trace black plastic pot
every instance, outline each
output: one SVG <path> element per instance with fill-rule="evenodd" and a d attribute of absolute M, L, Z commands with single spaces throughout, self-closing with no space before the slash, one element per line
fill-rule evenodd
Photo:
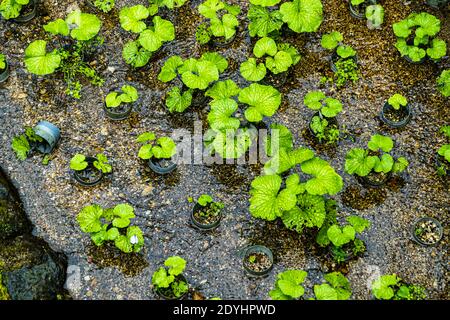
<path fill-rule="evenodd" d="M 398 110 L 396 110 L 387 102 L 386 102 L 383 107 L 381 111 L 379 116 L 382 121 L 387 125 L 393 128 L 401 128 L 405 126 L 409 123 L 412 118 L 412 113 L 409 104 L 406 105 L 406 115 L 403 119 L 398 122 L 392 121 L 386 118 L 385 114 L 389 111 L 395 112 Z"/>
<path fill-rule="evenodd" d="M 196 227 L 202 230 L 210 230 L 214 229 L 218 227 L 221 221 L 222 217 L 222 211 L 219 211 L 218 215 L 218 219 L 214 222 L 209 224 L 204 224 L 199 221 L 195 218 L 195 213 L 199 211 L 204 207 L 197 203 L 196 203 L 192 211 L 190 216 L 192 224 Z"/>
<path fill-rule="evenodd" d="M 429 217 L 424 217 L 415 221 L 412 228 L 411 229 L 411 233 L 414 241 L 423 246 L 427 247 L 436 245 L 442 239 L 443 235 L 443 228 L 440 222 L 437 220 L 433 218 Z M 424 242 L 421 238 L 416 235 L 416 230 L 419 224 L 426 222 L 430 222 L 434 224 L 437 228 L 438 230 L 438 238 L 436 242 L 430 243 Z"/>
<path fill-rule="evenodd" d="M 113 108 L 108 108 L 105 103 L 103 107 L 108 118 L 115 121 L 118 121 L 126 119 L 131 113 L 133 108 L 133 104 L 131 103 L 124 103 L 117 107 Z"/>
<path fill-rule="evenodd" d="M 268 70 L 266 75 L 262 81 L 261 79 L 262 84 L 271 86 L 276 88 L 280 88 L 286 84 L 290 70 L 289 68 L 286 72 L 283 72 L 278 74 L 274 74 Z"/>
<path fill-rule="evenodd" d="M 427 4 L 433 8 L 438 9 L 442 8 L 443 7 L 449 3 L 450 3 L 450 0 L 427 0 Z"/>
<path fill-rule="evenodd" d="M 84 186 L 94 186 L 98 184 L 103 180 L 104 176 L 103 172 L 94 167 L 93 163 L 98 160 L 94 157 L 86 157 L 86 162 L 88 163 L 88 167 L 82 171 L 74 171 L 74 179 L 79 183 Z M 85 181 L 81 176 L 81 172 L 85 171 L 86 170 L 95 170 L 99 172 L 101 174 L 95 180 L 89 181 Z"/>
<path fill-rule="evenodd" d="M 160 289 L 156 288 L 154 289 L 155 293 L 161 298 L 165 300 L 184 300 L 188 294 L 188 291 L 181 296 L 179 297 L 169 296 L 163 293 Z M 175 279 L 179 281 L 183 281 L 188 284 L 188 283 L 185 277 L 182 274 L 177 276 L 176 277 Z"/>
<path fill-rule="evenodd" d="M 428 56 L 423 57 L 420 61 L 413 61 L 409 56 L 405 55 L 404 54 L 403 58 L 410 63 L 415 64 L 422 64 L 426 61 L 427 57 Z"/>
<path fill-rule="evenodd" d="M 41 137 L 44 141 L 39 143 L 35 145 L 35 148 L 42 153 L 47 154 L 51 153 L 57 144 L 60 138 L 60 131 L 58 127 L 47 121 L 40 121 L 34 128 L 35 134 Z"/>
<path fill-rule="evenodd" d="M 226 41 L 224 37 L 222 41 L 221 38 L 212 37 L 211 42 L 211 43 L 214 47 L 223 48 L 228 46 L 235 40 L 237 32 L 229 39 L 227 40 Z"/>
<path fill-rule="evenodd" d="M 380 181 L 371 180 L 368 176 L 360 177 L 358 175 L 358 178 L 363 185 L 367 187 L 380 187 L 384 186 L 391 176 L 391 172 L 389 172 L 386 176 L 384 180 Z"/>
<path fill-rule="evenodd" d="M 25 23 L 31 20 L 36 16 L 37 12 L 37 0 L 30 0 L 28 5 L 31 6 L 32 6 L 32 11 L 29 13 L 24 15 L 20 15 L 19 17 L 13 19 L 14 22 L 23 23 Z M 22 7 L 23 8 L 26 6 Z"/>
<path fill-rule="evenodd" d="M 366 8 L 368 5 L 372 5 L 377 3 L 377 1 L 375 0 L 367 0 L 368 4 L 364 3 L 358 6 L 353 6 L 351 2 L 351 0 L 348 0 L 350 14 L 354 17 L 358 19 L 365 19 L 365 14 Z"/>
<path fill-rule="evenodd" d="M 165 160 L 170 161 L 170 164 L 171 163 L 169 166 L 165 167 L 162 166 L 158 163 L 160 159 L 151 158 L 148 163 L 149 163 L 149 167 L 156 173 L 157 173 L 161 175 L 167 174 L 175 170 L 177 166 L 177 164 L 172 162 L 169 160 L 171 159 L 162 159 L 161 160 Z"/>
<path fill-rule="evenodd" d="M 340 59 L 340 57 L 335 50 L 332 55 L 331 58 L 330 65 L 331 69 L 333 72 L 337 72 L 337 68 L 335 63 Z M 358 61 L 356 54 L 355 56 L 353 56 L 345 59 L 353 59 L 356 64 Z"/>
<path fill-rule="evenodd" d="M 262 276 L 266 275 L 272 270 L 273 266 L 273 256 L 272 251 L 268 248 L 264 246 L 260 245 L 254 245 L 245 249 L 244 251 L 242 263 L 244 268 L 247 273 L 253 276 Z M 247 267 L 246 263 L 245 265 L 245 261 L 251 254 L 255 254 L 257 253 L 262 253 L 266 255 L 269 259 L 271 263 L 270 267 L 265 270 L 259 272 Z"/>
<path fill-rule="evenodd" d="M 316 112 L 310 119 L 308 126 L 309 130 L 311 134 L 318 142 L 319 143 L 326 143 L 326 141 L 324 140 L 320 141 L 319 139 L 314 132 L 311 127 L 312 119 L 317 116 L 321 116 L 319 112 Z M 322 116 L 328 121 L 329 125 L 336 125 L 339 130 L 339 124 L 336 118 L 336 117 L 329 118 Z"/>
<path fill-rule="evenodd" d="M 5 70 L 4 68 L 2 72 L 1 70 L 0 77 L 0 83 L 4 82 L 9 78 L 10 72 L 9 65 L 7 61 L 5 61 L 6 65 Z"/>

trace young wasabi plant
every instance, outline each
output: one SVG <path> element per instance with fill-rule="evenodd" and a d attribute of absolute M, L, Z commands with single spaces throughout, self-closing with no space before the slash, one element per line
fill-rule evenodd
<path fill-rule="evenodd" d="M 349 280 L 343 275 L 339 272 L 333 272 L 324 275 L 325 283 L 318 285 L 314 285 L 314 293 L 317 300 L 347 300 L 351 297 L 352 293 Z"/>
<path fill-rule="evenodd" d="M 138 252 L 142 249 L 144 242 L 143 234 L 141 230 L 138 226 L 130 226 L 131 220 L 135 218 L 134 210 L 132 206 L 128 204 L 119 204 L 112 208 L 105 209 L 96 204 L 84 207 L 77 216 L 77 220 L 82 231 L 90 234 L 93 243 L 97 246 L 101 246 L 106 242 L 112 241 L 116 247 L 123 252 L 127 253 Z"/>
<path fill-rule="evenodd" d="M 156 135 L 152 132 L 146 132 L 140 135 L 139 135 L 136 141 L 143 144 L 140 148 L 138 155 L 139 158 L 146 160 L 153 158 L 160 159 L 169 159 L 176 154 L 176 144 L 171 138 L 167 137 L 161 137 L 156 140 Z"/>
<path fill-rule="evenodd" d="M 169 82 L 179 77 L 184 85 L 182 88 L 178 87 L 174 87 L 167 93 L 166 100 L 166 105 L 170 112 L 182 112 L 188 108 L 193 102 L 193 95 L 204 95 L 204 92 L 213 82 L 218 80 L 220 73 L 224 72 L 228 66 L 227 60 L 219 54 L 214 52 L 206 52 L 198 59 L 192 58 L 185 60 L 178 56 L 173 56 L 166 60 L 157 78 L 163 82 Z"/>
<path fill-rule="evenodd" d="M 0 13 L 2 17 L 6 20 L 13 19 L 19 17 L 22 12 L 22 11 L 30 2 L 30 0 L 2 0 L 0 4 Z"/>
<path fill-rule="evenodd" d="M 202 23 L 198 26 L 196 33 L 196 40 L 201 44 L 206 44 L 213 39 L 217 42 L 221 42 L 225 43 L 231 41 L 234 37 L 236 33 L 236 28 L 240 25 L 237 16 L 240 12 L 240 7 L 237 5 L 231 5 L 220 0 L 207 0 L 198 6 L 198 10 L 201 15 L 210 21 Z"/>
<path fill-rule="evenodd" d="M 137 34 L 137 39 L 128 42 L 123 46 L 122 55 L 126 63 L 136 68 L 145 66 L 149 61 L 153 54 L 161 48 L 164 43 L 171 41 L 175 39 L 175 30 L 174 26 L 170 21 L 163 19 L 159 16 L 154 16 L 148 26 L 144 20 L 157 13 L 158 7 L 146 7 L 142 5 L 134 5 L 136 6 L 122 8 L 119 14 L 120 24 L 124 30 Z"/>
<path fill-rule="evenodd" d="M 0 53 L 0 74 L 5 70 L 7 66 L 6 57 L 5 55 Z"/>
<path fill-rule="evenodd" d="M 380 29 L 384 21 L 384 9 L 382 5 L 378 4 L 368 5 L 365 11 L 365 15 L 369 29 Z"/>
<path fill-rule="evenodd" d="M 426 295 L 424 287 L 412 284 L 407 284 L 400 278 L 395 274 L 390 274 L 388 275 L 382 275 L 376 280 L 372 283 L 372 292 L 376 299 L 383 300 L 422 300 L 426 299 Z"/>
<path fill-rule="evenodd" d="M 27 69 L 29 72 L 39 76 L 47 75 L 56 72 L 62 73 L 67 86 L 66 94 L 78 99 L 80 98 L 81 84 L 79 77 L 83 76 L 89 80 L 91 84 L 98 86 L 103 85 L 104 81 L 85 59 L 103 43 L 103 39 L 97 35 L 101 27 L 101 22 L 95 15 L 84 13 L 80 11 L 73 11 L 67 16 L 65 20 L 60 19 L 50 22 L 44 26 L 44 30 L 53 35 L 61 46 L 60 48 L 47 52 L 47 41 L 41 40 L 35 40 L 26 48 L 24 61 Z M 63 46 L 63 41 L 70 44 Z"/>
<path fill-rule="evenodd" d="M 152 278 L 152 283 L 157 293 L 168 299 L 177 299 L 181 297 L 187 293 L 189 289 L 188 283 L 182 274 L 186 266 L 186 260 L 178 256 L 172 256 L 167 259 L 164 263 L 165 267 L 161 267 L 153 273 Z"/>
<path fill-rule="evenodd" d="M 159 8 L 161 8 L 165 7 L 172 10 L 172 9 L 181 7 L 188 0 L 149 0 L 149 5 L 150 3 L 149 10 L 153 13 L 151 14 L 155 14 L 158 12 Z"/>
<path fill-rule="evenodd" d="M 323 35 L 321 42 L 322 47 L 328 50 L 332 50 L 333 52 L 331 59 L 332 69 L 334 72 L 334 80 L 338 88 L 344 86 L 348 81 L 352 81 L 354 83 L 359 79 L 358 70 L 358 66 L 356 60 L 356 51 L 350 46 L 343 44 L 343 37 L 341 33 L 336 31 L 331 32 Z"/>
<path fill-rule="evenodd" d="M 405 19 L 393 24 L 394 33 L 397 37 L 397 41 L 395 45 L 402 57 L 404 57 L 411 62 L 416 63 L 422 62 L 427 56 L 436 62 L 446 55 L 447 46 L 445 41 L 436 37 L 440 30 L 440 20 L 434 16 L 425 12 L 419 13 L 412 13 Z"/>
<path fill-rule="evenodd" d="M 408 104 L 407 98 L 400 94 L 397 93 L 393 95 L 388 99 L 388 103 L 393 109 L 397 110 L 399 110 L 403 107 L 406 107 Z"/>
<path fill-rule="evenodd" d="M 193 216 L 195 220 L 204 225 L 209 225 L 215 222 L 220 219 L 220 211 L 224 208 L 224 204 L 220 202 L 215 202 L 211 196 L 207 194 L 203 194 L 197 199 L 197 204 L 194 208 Z"/>
<path fill-rule="evenodd" d="M 437 80 L 437 83 L 438 89 L 443 96 L 446 97 L 450 97 L 450 69 L 443 71 Z"/>
<path fill-rule="evenodd" d="M 360 177 L 367 177 L 368 180 L 374 183 L 384 183 L 387 179 L 389 173 L 399 173 L 403 171 L 408 167 L 409 163 L 407 159 L 403 157 L 400 157 L 396 159 L 389 153 L 394 147 L 394 142 L 390 137 L 377 134 L 373 135 L 368 143 L 368 149 L 358 148 L 353 148 L 347 153 L 345 163 L 345 171 L 350 174 L 355 174 Z"/>
<path fill-rule="evenodd" d="M 437 172 L 439 176 L 444 176 L 450 173 L 450 144 L 443 144 L 438 150 L 437 168 Z M 440 128 L 440 132 L 444 134 L 447 138 L 450 138 L 450 126 L 448 125 L 447 125 Z"/>
<path fill-rule="evenodd" d="M 137 89 L 130 85 L 123 85 L 121 88 L 121 92 L 117 92 L 115 91 L 111 92 L 107 95 L 105 99 L 105 103 L 107 108 L 118 108 L 122 104 L 126 104 L 131 103 L 137 101 L 138 97 L 138 94 Z"/>
<path fill-rule="evenodd" d="M 11 146 L 12 150 L 15 152 L 16 156 L 19 160 L 23 161 L 29 157 L 30 152 L 36 149 L 36 144 L 43 142 L 43 139 L 35 133 L 34 129 L 30 127 L 26 127 L 24 133 L 20 135 L 16 136 L 12 139 Z"/>
<path fill-rule="evenodd" d="M 115 4 L 115 0 L 94 0 L 93 3 L 95 7 L 105 13 L 107 13 L 111 11 L 114 8 Z"/>
<path fill-rule="evenodd" d="M 71 158 L 70 163 L 70 168 L 75 171 L 82 171 L 88 168 L 90 164 L 87 160 L 86 156 L 82 154 L 76 154 Z M 108 162 L 108 158 L 103 154 L 97 154 L 95 158 L 95 161 L 92 162 L 92 165 L 98 170 L 105 174 L 108 173 L 112 172 L 112 167 Z"/>
<path fill-rule="evenodd" d="M 356 216 L 350 216 L 346 218 L 348 224 L 344 225 L 341 225 L 336 222 L 328 227 L 317 235 L 316 241 L 320 246 L 329 247 L 333 258 L 336 262 L 340 263 L 344 262 L 353 257 L 360 256 L 366 249 L 364 242 L 356 237 L 357 234 L 361 234 L 365 230 L 370 227 L 370 222 L 363 218 Z"/>
<path fill-rule="evenodd" d="M 380 115 L 381 120 L 388 125 L 395 128 L 403 127 L 408 123 L 412 116 L 412 114 L 406 97 L 398 93 L 391 96 L 382 108 Z"/>
<path fill-rule="evenodd" d="M 278 274 L 275 284 L 275 288 L 269 292 L 269 296 L 274 300 L 294 300 L 298 299 L 304 295 L 305 291 L 304 287 L 302 285 L 308 275 L 306 271 L 300 270 L 288 270 Z"/>
<path fill-rule="evenodd" d="M 238 97 L 238 101 L 248 106 L 247 107 L 244 113 L 245 119 L 251 122 L 258 122 L 262 121 L 264 117 L 269 117 L 273 116 L 278 109 L 281 103 L 281 93 L 276 89 L 270 86 L 267 86 L 254 83 L 247 87 L 240 90 Z"/>
<path fill-rule="evenodd" d="M 300 56 L 296 48 L 286 43 L 278 44 L 271 38 L 267 37 L 263 37 L 254 44 L 253 53 L 256 58 L 250 58 L 241 64 L 240 69 L 241 74 L 246 80 L 256 82 L 260 81 L 265 78 L 268 69 L 271 73 L 275 75 L 286 72 L 300 61 Z"/>
<path fill-rule="evenodd" d="M 248 13 L 249 25 L 249 32 L 252 37 L 256 36 L 265 37 L 281 30 L 284 23 L 293 31 L 297 33 L 310 32 L 316 32 L 322 23 L 323 17 L 323 8 L 321 0 L 296 0 L 282 3 L 278 9 L 273 7 L 279 4 L 282 0 L 250 0 L 250 5 Z"/>
<path fill-rule="evenodd" d="M 340 135 L 339 127 L 335 118 L 342 110 L 342 103 L 336 99 L 328 97 L 321 91 L 311 91 L 304 97 L 304 104 L 312 110 L 316 111 L 316 113 L 311 119 L 310 124 L 310 128 L 315 136 L 319 139 L 320 142 L 324 141 L 330 144 L 336 143 L 339 139 Z"/>

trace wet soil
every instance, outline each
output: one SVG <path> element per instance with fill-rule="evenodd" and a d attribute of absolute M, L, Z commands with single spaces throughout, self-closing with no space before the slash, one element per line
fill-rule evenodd
<path fill-rule="evenodd" d="M 69 270 L 79 270 L 80 285 L 69 285 L 68 289 L 75 299 L 156 299 L 156 295 L 150 288 L 152 274 L 171 255 L 181 255 L 188 261 L 185 276 L 204 296 L 228 299 L 267 299 L 277 273 L 289 268 L 311 270 L 311 278 L 328 270 L 315 251 L 310 250 L 309 240 L 284 228 L 282 224 L 255 220 L 248 212 L 249 184 L 261 171 L 246 165 L 182 165 L 164 178 L 155 174 L 136 157 L 140 146 L 134 142 L 138 135 L 149 130 L 168 135 L 175 129 L 192 130 L 194 120 L 204 117 L 203 110 L 189 108 L 176 122 L 164 105 L 164 96 L 171 87 L 157 80 L 157 74 L 169 54 L 178 54 L 184 58 L 200 56 L 208 49 L 195 43 L 195 28 L 201 18 L 196 9 L 200 1 L 191 1 L 175 11 L 161 10 L 161 16 L 174 22 L 177 39 L 164 46 L 148 66 L 134 71 L 121 58 L 121 47 L 132 36 L 119 27 L 117 15 L 121 7 L 141 2 L 118 0 L 113 14 L 98 14 L 103 21 L 102 34 L 106 39 L 102 50 L 106 58 L 98 70 L 107 82 L 100 88 L 84 84 L 80 101 L 63 96 L 64 85 L 60 76 L 33 77 L 27 72 L 23 62 L 24 50 L 31 41 L 45 38 L 43 25 L 56 18 L 64 18 L 69 11 L 79 7 L 88 12 L 93 12 L 81 2 L 45 0 L 39 4 L 39 16 L 28 24 L 0 21 L 2 52 L 8 56 L 12 76 L 0 86 L 0 164 L 17 187 L 29 218 L 35 227 L 35 233 L 68 256 Z M 435 173 L 435 153 L 445 139 L 438 132 L 440 126 L 450 123 L 450 102 L 436 90 L 435 78 L 450 65 L 448 57 L 437 63 L 429 61 L 419 65 L 408 63 L 397 51 L 391 25 L 413 12 L 427 11 L 442 20 L 440 38 L 450 41 L 450 22 L 447 11 L 435 11 L 421 2 L 385 1 L 385 22 L 381 30 L 369 30 L 364 21 L 352 18 L 344 1 L 324 0 L 324 20 L 318 33 L 302 34 L 285 33 L 282 40 L 294 45 L 303 57 L 292 70 L 285 85 L 280 90 L 283 94 L 283 104 L 271 121 L 285 124 L 293 133 L 296 146 L 302 145 L 315 149 L 317 154 L 330 162 L 343 177 L 346 186 L 336 197 L 340 217 L 357 214 L 371 221 L 373 226 L 362 235 L 368 249 L 363 257 L 350 261 L 345 270 L 353 289 L 352 299 L 371 299 L 369 285 L 376 275 L 395 272 L 407 282 L 426 286 L 429 298 L 448 299 L 448 229 L 450 200 L 448 187 Z M 89 257 L 90 237 L 79 229 L 75 216 L 86 204 L 97 203 L 109 207 L 122 202 L 133 204 L 137 215 L 135 222 L 144 232 L 145 246 L 141 253 L 148 265 L 132 276 L 119 264 L 104 265 Z M 355 178 L 344 173 L 345 153 L 352 148 L 365 146 L 373 133 L 389 134 L 396 142 L 396 156 L 406 156 L 411 166 L 401 177 L 404 183 L 374 191 L 361 188 Z M 333 152 L 327 152 L 302 136 L 313 113 L 306 111 L 302 101 L 307 91 L 320 89 L 343 102 L 344 108 L 338 119 L 353 136 L 353 140 L 343 140 Z M 27 126 L 32 126 L 44 118 L 63 130 L 60 144 L 48 166 L 41 166 L 38 156 L 19 163 L 9 146 L 11 139 Z M 361 79 L 338 90 L 329 84 L 320 86 L 322 76 L 331 77 L 330 53 L 320 47 L 321 34 L 335 30 L 343 33 L 345 42 L 357 50 Z M 76 152 L 105 153 L 113 163 L 115 171 L 110 182 L 88 190 L 77 185 L 70 176 L 69 161 Z M 189 225 L 189 218 L 192 208 L 186 197 L 198 198 L 203 193 L 211 194 L 224 203 L 227 213 L 219 227 L 213 233 L 201 234 Z M 101 106 L 109 89 L 125 82 L 135 85 L 142 98 L 142 108 L 134 111 L 128 119 L 120 122 L 109 122 Z M 248 1 L 230 1 L 240 4 L 243 12 L 239 17 L 243 26 L 230 46 L 217 50 L 229 59 L 230 66 L 225 75 L 243 87 L 249 84 L 239 75 L 239 66 L 252 52 L 252 41 L 246 32 Z M 262 244 L 272 249 L 276 256 L 274 268 L 266 279 L 251 279 L 244 274 L 239 251 L 251 244 Z M 385 101 L 396 92 L 404 92 L 416 114 L 405 130 L 388 129 L 379 123 L 378 114 Z M 444 225 L 444 238 L 436 247 L 422 248 L 409 239 L 412 222 L 424 215 L 435 217 Z"/>

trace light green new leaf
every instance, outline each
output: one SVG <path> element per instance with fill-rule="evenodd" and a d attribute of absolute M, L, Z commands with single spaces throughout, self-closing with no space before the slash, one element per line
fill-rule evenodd
<path fill-rule="evenodd" d="M 45 75 L 53 73 L 59 67 L 61 62 L 61 58 L 59 54 L 55 51 L 48 53 L 46 51 L 46 47 L 47 43 L 43 40 L 36 40 L 31 43 L 25 50 L 25 57 L 24 61 L 28 71 L 34 74 L 39 75 Z"/>
<path fill-rule="evenodd" d="M 96 36 L 100 30 L 102 24 L 99 18 L 92 14 L 84 13 L 78 10 L 72 12 L 68 15 L 66 19 L 66 23 L 71 26 L 71 30 L 70 34 L 72 38 L 83 41 L 89 40 Z M 75 25 L 75 27 L 72 26 Z"/>
<path fill-rule="evenodd" d="M 350 216 L 346 218 L 346 219 L 355 230 L 358 233 L 362 233 L 365 229 L 369 228 L 371 224 L 370 221 L 367 220 L 358 216 Z"/>
<path fill-rule="evenodd" d="M 258 122 L 262 120 L 264 116 L 271 117 L 276 112 L 278 108 L 281 103 L 281 93 L 273 87 L 269 86 L 262 85 L 254 83 L 247 87 L 241 90 L 239 97 L 239 101 L 250 106 L 246 109 L 245 114 L 246 119 L 251 122 Z"/>
<path fill-rule="evenodd" d="M 50 22 L 43 27 L 45 31 L 46 31 L 55 35 L 59 35 L 68 36 L 69 34 L 69 27 L 65 20 L 59 19 L 56 20 L 51 22 Z"/>
<path fill-rule="evenodd" d="M 219 81 L 217 82 L 210 88 L 205 92 L 205 96 L 211 97 L 214 100 L 219 100 L 226 99 L 230 98 L 239 94 L 240 90 L 239 86 L 232 80 L 228 79 L 224 81 Z"/>
<path fill-rule="evenodd" d="M 333 195 L 337 193 L 341 190 L 343 186 L 343 182 L 341 177 L 335 171 L 328 162 L 319 158 L 314 158 L 301 164 L 301 168 L 304 173 L 314 176 L 306 182 L 305 188 L 308 192 L 313 195 L 321 195 L 328 194 Z"/>
<path fill-rule="evenodd" d="M 103 213 L 103 209 L 98 205 L 94 204 L 89 206 L 84 207 L 77 216 L 77 220 L 79 224 L 82 231 L 87 233 L 96 232 L 100 231 L 102 228 L 102 224 L 100 220 Z"/>
<path fill-rule="evenodd" d="M 354 148 L 349 151 L 346 156 L 345 161 L 345 171 L 350 174 L 356 174 L 361 177 L 366 176 L 371 172 L 379 160 L 377 156 L 368 156 L 368 151 L 360 148 Z"/>
<path fill-rule="evenodd" d="M 207 118 L 211 128 L 215 130 L 222 131 L 230 129 L 238 129 L 240 125 L 240 120 L 232 116 L 238 108 L 238 106 L 235 100 L 228 98 L 224 99 L 218 100 L 211 102 L 211 110 L 208 115 Z"/>
<path fill-rule="evenodd" d="M 260 81 L 265 77 L 266 73 L 266 68 L 264 64 L 262 63 L 257 64 L 257 62 L 255 58 L 249 58 L 247 61 L 243 62 L 240 66 L 240 72 L 243 77 L 247 80 L 249 81 L 256 82 Z"/>
<path fill-rule="evenodd" d="M 291 2 L 287 2 L 283 3 L 280 7 L 280 12 L 282 16 L 282 20 L 287 23 L 289 28 L 295 32 L 299 33 L 304 32 L 316 32 L 321 24 L 323 19 L 323 8 L 321 0 L 294 0 Z"/>
<path fill-rule="evenodd" d="M 341 33 L 336 31 L 333 31 L 333 32 L 326 34 L 323 35 L 321 41 L 321 46 L 326 49 L 332 50 L 336 48 L 341 41 L 343 41 L 343 37 Z"/>
<path fill-rule="evenodd" d="M 327 235 L 330 240 L 336 247 L 340 247 L 346 244 L 355 239 L 355 229 L 351 226 L 348 225 L 341 228 L 337 225 L 332 225 L 327 231 Z"/>
<path fill-rule="evenodd" d="M 119 14 L 120 23 L 123 29 L 127 31 L 130 31 L 135 33 L 139 33 L 145 30 L 147 26 L 143 20 L 147 19 L 149 15 L 149 10 L 145 6 L 141 5 L 134 5 L 136 6 L 122 8 Z"/>
<path fill-rule="evenodd" d="M 176 78 L 178 68 L 183 65 L 183 59 L 179 56 L 171 56 L 171 57 L 167 59 L 162 68 L 158 76 L 158 79 L 163 82 L 168 82 Z"/>
<path fill-rule="evenodd" d="M 368 143 L 368 148 L 373 151 L 377 151 L 381 149 L 382 151 L 386 152 L 390 152 L 392 149 L 394 145 L 393 141 L 390 137 L 381 135 L 380 134 L 377 134 L 373 135 Z"/>
<path fill-rule="evenodd" d="M 167 94 L 167 96 L 165 102 L 170 112 L 183 112 L 191 105 L 192 101 L 192 90 L 190 89 L 183 92 L 180 91 L 182 90 L 178 87 L 173 87 Z"/>
<path fill-rule="evenodd" d="M 257 58 L 261 58 L 265 55 L 274 56 L 277 52 L 278 51 L 276 43 L 272 38 L 267 37 L 263 37 L 256 42 L 254 47 L 253 49 L 253 53 Z"/>
<path fill-rule="evenodd" d="M 176 276 L 181 274 L 184 270 L 186 266 L 186 260 L 178 256 L 174 256 L 167 258 L 165 262 L 164 263 L 165 266 L 169 267 L 168 273 L 171 275 Z"/>

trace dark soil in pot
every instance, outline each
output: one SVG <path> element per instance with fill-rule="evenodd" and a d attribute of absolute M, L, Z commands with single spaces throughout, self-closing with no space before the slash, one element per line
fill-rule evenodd
<path fill-rule="evenodd" d="M 255 245 L 257 246 L 252 246 L 246 249 L 243 258 L 243 265 L 245 270 L 250 274 L 256 276 L 260 276 L 265 275 L 270 272 L 273 266 L 273 256 L 271 251 L 267 247 L 261 246 Z"/>
<path fill-rule="evenodd" d="M 176 297 L 173 292 L 170 286 L 167 288 L 155 288 L 155 291 L 157 295 L 161 298 L 165 300 L 182 300 L 187 296 L 188 292 L 188 291 L 179 297 Z M 180 282 L 184 282 L 188 284 L 186 279 L 183 275 L 180 275 L 176 276 L 175 281 Z"/>
<path fill-rule="evenodd" d="M 169 159 L 161 158 L 163 159 L 152 158 L 150 159 L 149 160 L 149 167 L 155 172 L 159 174 L 166 174 L 171 172 L 175 169 L 177 165 Z"/>
<path fill-rule="evenodd" d="M 37 5 L 36 0 L 30 0 L 28 4 L 23 6 L 22 7 L 19 17 L 13 19 L 14 22 L 24 23 L 29 21 L 33 19 L 36 16 L 37 12 Z"/>
<path fill-rule="evenodd" d="M 261 82 L 262 84 L 272 86 L 276 88 L 280 88 L 286 84 L 289 73 L 289 69 L 288 71 L 277 74 L 272 73 L 271 71 L 267 70 L 266 76 L 264 78 Z"/>
<path fill-rule="evenodd" d="M 74 177 L 77 182 L 84 186 L 92 186 L 96 185 L 101 182 L 104 176 L 103 172 L 95 167 L 93 163 L 98 160 L 96 158 L 92 157 L 86 157 L 86 161 L 88 162 L 88 166 L 86 169 L 79 171 L 74 171 Z"/>
<path fill-rule="evenodd" d="M 196 203 L 191 214 L 191 220 L 194 225 L 199 228 L 204 230 L 208 230 L 216 228 L 220 223 L 222 216 L 221 210 L 211 208 L 210 203 L 206 206 L 201 206 L 200 204 Z"/>
<path fill-rule="evenodd" d="M 443 228 L 439 221 L 433 218 L 429 217 L 425 217 L 416 221 L 413 226 L 412 231 L 412 235 L 414 240 L 420 244 L 424 246 L 431 246 L 435 245 L 442 239 L 443 233 Z"/>
<path fill-rule="evenodd" d="M 362 177 L 358 177 L 363 185 L 371 187 L 379 187 L 384 186 L 389 179 L 391 175 L 390 173 L 385 174 L 384 172 L 377 173 L 377 172 L 372 171 L 366 176 Z"/>
<path fill-rule="evenodd" d="M 212 37 L 210 41 L 211 45 L 214 47 L 223 48 L 228 46 L 232 44 L 236 37 L 236 32 L 230 39 L 226 40 L 225 37 Z"/>
<path fill-rule="evenodd" d="M 112 120 L 117 120 L 117 121 L 126 119 L 130 114 L 131 113 L 133 108 L 133 104 L 131 103 L 123 103 L 118 106 L 119 107 L 109 108 L 104 103 L 104 109 L 107 116 L 109 118 Z"/>
<path fill-rule="evenodd" d="M 387 125 L 394 128 L 401 128 L 407 125 L 410 121 L 412 117 L 412 113 L 409 104 L 405 107 L 401 107 L 397 110 L 393 108 L 387 101 L 384 105 L 380 114 L 380 119 Z"/>

